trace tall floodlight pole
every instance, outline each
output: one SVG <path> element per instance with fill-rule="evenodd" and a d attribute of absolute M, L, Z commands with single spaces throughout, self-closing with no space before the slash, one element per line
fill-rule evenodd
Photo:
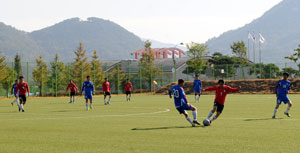
<path fill-rule="evenodd" d="M 177 69 L 176 64 L 175 53 L 177 46 L 182 45 L 184 44 L 182 43 L 180 43 L 176 45 L 175 46 L 172 52 L 172 56 L 174 67 L 173 66 L 174 70 L 174 80 L 172 81 L 176 82 L 176 77 L 177 79 L 176 74 L 177 73 L 176 70 Z"/>

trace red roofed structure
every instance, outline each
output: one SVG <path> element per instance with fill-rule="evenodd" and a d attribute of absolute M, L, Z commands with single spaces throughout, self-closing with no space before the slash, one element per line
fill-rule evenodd
<path fill-rule="evenodd" d="M 156 59 L 162 59 L 160 58 L 167 59 L 169 55 L 173 55 L 173 51 L 175 56 L 176 55 L 180 58 L 183 56 L 181 55 L 185 55 L 185 52 L 182 50 L 178 48 L 152 48 L 151 51 L 154 55 Z M 135 56 L 135 59 L 139 59 L 139 56 L 141 56 L 146 53 L 146 50 L 144 49 L 140 49 L 130 54 Z"/>

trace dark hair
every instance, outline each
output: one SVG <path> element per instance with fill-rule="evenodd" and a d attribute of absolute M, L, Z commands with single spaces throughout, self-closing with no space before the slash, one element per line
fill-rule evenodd
<path fill-rule="evenodd" d="M 17 81 L 19 80 L 15 80 L 15 82 Z"/>
<path fill-rule="evenodd" d="M 90 78 L 89 74 L 86 78 Z"/>
<path fill-rule="evenodd" d="M 289 77 L 289 73 L 285 72 L 282 74 L 285 75 L 288 77 Z"/>
<path fill-rule="evenodd" d="M 107 78 L 103 79 L 106 80 L 107 80 Z"/>
<path fill-rule="evenodd" d="M 195 77 L 199 77 L 198 73 L 196 76 L 195 74 Z"/>
<path fill-rule="evenodd" d="M 21 79 L 22 79 L 25 77 L 23 76 L 18 77 Z"/>
<path fill-rule="evenodd" d="M 183 79 L 179 79 L 178 82 L 178 84 L 180 84 L 184 83 L 184 80 Z"/>
<path fill-rule="evenodd" d="M 220 83 L 224 84 L 226 82 L 223 80 L 219 80 L 218 83 L 219 85 Z"/>

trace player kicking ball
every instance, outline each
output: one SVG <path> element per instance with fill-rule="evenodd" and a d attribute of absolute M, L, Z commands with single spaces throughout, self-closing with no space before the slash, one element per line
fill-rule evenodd
<path fill-rule="evenodd" d="M 290 108 L 292 107 L 292 103 L 288 97 L 287 95 L 289 92 L 291 88 L 291 82 L 287 79 L 289 78 L 289 74 L 287 73 L 283 73 L 283 79 L 277 82 L 275 90 L 277 98 L 277 102 L 276 106 L 274 110 L 274 113 L 272 117 L 274 119 L 276 118 L 276 114 L 278 109 L 282 102 L 284 102 L 284 104 L 288 104 L 286 111 L 283 113 L 289 117 L 291 117 L 291 115 L 289 113 Z"/>
<path fill-rule="evenodd" d="M 84 91 L 86 103 L 86 109 L 87 111 L 90 109 L 88 108 L 93 109 L 92 101 L 93 99 L 93 95 L 95 91 L 94 85 L 93 84 L 90 80 L 90 76 L 87 76 L 87 81 L 84 82 L 82 87 L 81 94 L 84 92 L 82 91 Z M 88 104 L 88 100 L 90 100 L 90 108 Z"/>
<path fill-rule="evenodd" d="M 20 81 L 17 86 L 15 94 L 16 97 L 19 97 L 20 102 L 19 109 L 19 113 L 22 109 L 22 112 L 25 112 L 24 107 L 24 106 L 26 103 L 26 94 L 27 92 L 29 97 L 30 90 L 29 92 L 29 87 L 27 83 L 27 82 L 24 81 L 24 77 L 22 76 L 19 77 Z M 19 95 L 16 94 L 18 93 Z"/>
<path fill-rule="evenodd" d="M 235 88 L 229 87 L 231 86 L 226 86 L 224 80 L 219 80 L 217 85 L 216 86 L 203 89 L 203 91 L 216 91 L 216 94 L 214 102 L 213 109 L 210 111 L 208 116 L 207 119 L 211 121 L 210 122 L 210 123 L 218 118 L 221 114 L 224 108 L 225 100 L 228 93 L 233 92 L 237 92 L 239 91 L 241 87 Z M 210 120 L 211 117 L 215 112 L 217 112 L 215 116 Z"/>
<path fill-rule="evenodd" d="M 15 83 L 12 85 L 11 94 L 15 96 L 15 100 L 11 103 L 12 107 L 14 103 L 17 103 L 17 106 L 19 106 L 18 93 L 16 93 L 16 89 L 19 82 L 18 80 L 15 80 Z"/>
<path fill-rule="evenodd" d="M 177 109 L 180 114 L 184 114 L 184 115 L 188 121 L 194 128 L 195 126 L 195 124 L 200 125 L 200 124 L 197 120 L 197 108 L 188 103 L 186 96 L 184 92 L 183 85 L 184 85 L 184 81 L 183 79 L 179 79 L 178 81 L 178 85 L 173 86 L 169 91 L 169 96 L 172 100 L 172 95 L 174 96 L 174 100 L 176 109 Z M 190 118 L 186 110 L 191 110 L 194 118 L 193 121 Z"/>
<path fill-rule="evenodd" d="M 68 92 L 69 88 L 71 92 L 70 93 L 70 102 L 68 103 L 72 103 L 72 101 L 74 105 L 75 101 L 75 96 L 76 92 L 78 89 L 75 83 L 73 83 L 73 80 L 70 80 L 70 82 L 68 86 L 67 87 L 66 92 Z"/>
<path fill-rule="evenodd" d="M 195 94 L 195 101 L 196 103 L 199 102 L 200 96 L 201 94 L 202 82 L 199 78 L 199 75 L 196 75 L 195 78 L 193 85 Z"/>

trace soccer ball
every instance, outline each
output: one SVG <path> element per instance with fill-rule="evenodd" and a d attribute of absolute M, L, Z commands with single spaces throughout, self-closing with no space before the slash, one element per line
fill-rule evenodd
<path fill-rule="evenodd" d="M 205 119 L 204 121 L 203 119 L 203 125 L 205 126 L 209 126 L 210 124 L 210 120 L 209 119 Z"/>

